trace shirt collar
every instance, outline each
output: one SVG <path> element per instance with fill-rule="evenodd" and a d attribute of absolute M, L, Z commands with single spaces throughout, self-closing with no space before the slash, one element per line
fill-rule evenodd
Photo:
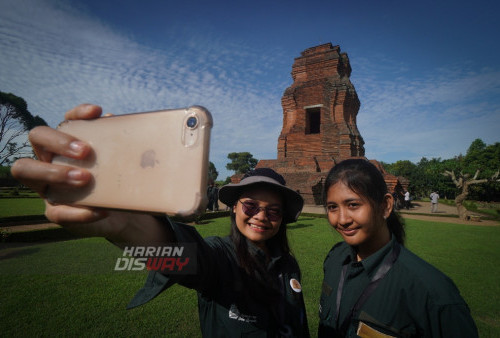
<path fill-rule="evenodd" d="M 394 244 L 396 240 L 394 236 L 391 235 L 391 240 L 384 246 L 376 252 L 368 257 L 359 262 L 363 267 L 370 278 L 375 274 L 379 266 L 381 265 L 385 258 L 393 249 Z M 351 262 L 356 263 L 356 253 L 353 248 L 351 248 L 349 258 Z"/>
<path fill-rule="evenodd" d="M 272 269 L 270 268 L 275 265 L 281 258 L 282 254 L 281 250 L 277 247 L 270 247 L 269 250 L 269 258 L 267 255 L 263 250 L 258 247 L 249 240 L 247 239 L 248 248 L 249 252 L 259 260 L 262 262 L 266 262 L 266 260 L 268 260 L 268 264 L 267 265 L 268 269 Z"/>

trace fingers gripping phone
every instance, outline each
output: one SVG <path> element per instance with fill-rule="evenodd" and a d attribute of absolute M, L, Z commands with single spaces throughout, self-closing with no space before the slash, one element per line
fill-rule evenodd
<path fill-rule="evenodd" d="M 92 151 L 84 160 L 77 160 L 61 156 L 54 157 L 52 163 L 86 168 L 92 175 L 92 181 L 82 189 L 56 185 L 48 187 L 47 198 L 51 203 L 89 206 L 116 209 L 134 210 L 187 217 L 204 212 L 207 202 L 206 192 L 208 176 L 209 142 L 213 121 L 209 111 L 199 105 L 188 108 L 110 116 L 89 120 L 71 120 L 62 122 L 57 129 L 90 144 Z"/>

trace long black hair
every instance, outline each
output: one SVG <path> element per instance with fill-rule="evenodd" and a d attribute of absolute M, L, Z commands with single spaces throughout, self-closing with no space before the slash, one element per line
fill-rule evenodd
<path fill-rule="evenodd" d="M 236 215 L 232 207 L 230 212 L 231 226 L 230 237 L 233 243 L 240 268 L 244 271 L 247 277 L 241 281 L 247 292 L 247 297 L 270 306 L 278 301 L 280 288 L 275 277 L 267 272 L 267 264 L 253 254 L 254 250 L 250 250 L 248 240 L 239 230 L 236 223 Z M 282 256 L 286 260 L 290 259 L 291 253 L 287 237 L 287 222 L 283 220 L 276 235 L 266 241 L 266 245 L 271 253 L 272 251 L 279 250 Z M 245 306 L 243 303 L 239 306 Z"/>
<path fill-rule="evenodd" d="M 262 268 L 251 254 L 248 247 L 248 243 L 246 238 L 239 230 L 236 223 L 236 216 L 232 207 L 230 212 L 231 226 L 230 237 L 235 247 L 237 257 L 238 257 L 240 265 L 246 272 L 250 274 L 254 271 L 258 271 Z M 280 251 L 283 256 L 291 255 L 291 252 L 287 236 L 287 222 L 283 220 L 275 236 L 267 240 L 266 244 L 270 251 L 277 249 Z M 283 206 L 284 209 L 287 206 Z"/>
<path fill-rule="evenodd" d="M 324 186 L 324 198 L 325 202 L 329 188 L 335 184 L 341 182 L 358 195 L 366 197 L 374 208 L 379 211 L 380 207 L 384 202 L 385 196 L 388 192 L 387 186 L 382 174 L 373 164 L 366 160 L 362 159 L 349 159 L 341 162 L 333 167 L 328 174 Z M 389 230 L 400 244 L 404 246 L 405 236 L 404 224 L 399 216 L 395 213 L 393 208 L 387 220 L 387 225 Z"/>

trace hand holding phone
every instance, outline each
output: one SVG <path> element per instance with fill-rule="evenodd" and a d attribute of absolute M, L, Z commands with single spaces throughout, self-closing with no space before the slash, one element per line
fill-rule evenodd
<path fill-rule="evenodd" d="M 92 179 L 90 183 L 78 189 L 64 185 L 49 185 L 46 195 L 48 200 L 53 203 L 161 213 L 186 217 L 203 212 L 207 203 L 206 192 L 208 173 L 208 161 L 210 134 L 213 123 L 211 115 L 205 108 L 198 106 L 188 108 L 110 116 L 88 120 L 72 120 L 61 123 L 58 130 L 85 142 L 91 146 L 92 150 L 83 160 L 58 155 L 53 158 L 52 163 L 61 165 L 85 168 L 91 173 Z"/>

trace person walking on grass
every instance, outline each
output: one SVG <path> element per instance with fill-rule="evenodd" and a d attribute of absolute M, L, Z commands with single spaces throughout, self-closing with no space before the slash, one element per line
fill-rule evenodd
<path fill-rule="evenodd" d="M 309 332 L 301 285 L 301 273 L 296 260 L 291 254 L 287 238 L 287 224 L 296 221 L 304 204 L 301 196 L 287 187 L 283 177 L 270 169 L 260 168 L 246 174 L 239 184 L 229 184 L 221 188 L 219 194 L 221 201 L 231 207 L 230 236 L 202 238 L 193 227 L 172 221 L 167 217 L 156 217 L 146 214 L 61 205 L 52 205 L 46 201 L 46 216 L 52 222 L 57 223 L 80 235 L 105 237 L 113 243 L 125 243 L 132 246 L 147 246 L 159 243 L 196 243 L 196 268 L 194 274 L 175 275 L 156 271 L 150 272 L 146 283 L 130 303 L 129 307 L 134 307 L 145 303 L 176 283 L 197 291 L 200 324 L 203 337 L 229 337 L 252 336 L 277 337 L 309 337 Z M 56 154 L 82 160 L 91 153 L 90 145 L 49 127 L 37 127 L 30 132 L 29 137 L 38 160 L 25 158 L 16 161 L 12 168 L 13 176 L 43 197 L 48 185 L 62 185 L 72 190 L 84 189 L 93 179 L 87 170 L 51 164 L 51 160 Z M 66 119 L 89 119 L 99 117 L 102 111 L 99 106 L 81 105 L 67 112 Z"/>
<path fill-rule="evenodd" d="M 393 211 L 394 198 L 388 191 L 383 176 L 374 165 L 363 159 L 344 160 L 331 169 L 325 181 L 324 191 L 326 198 L 325 204 L 328 222 L 342 237 L 343 241 L 333 245 L 324 262 L 324 276 L 320 300 L 318 337 L 478 337 L 478 332 L 467 305 L 452 280 L 404 247 L 405 233 L 402 221 Z"/>

